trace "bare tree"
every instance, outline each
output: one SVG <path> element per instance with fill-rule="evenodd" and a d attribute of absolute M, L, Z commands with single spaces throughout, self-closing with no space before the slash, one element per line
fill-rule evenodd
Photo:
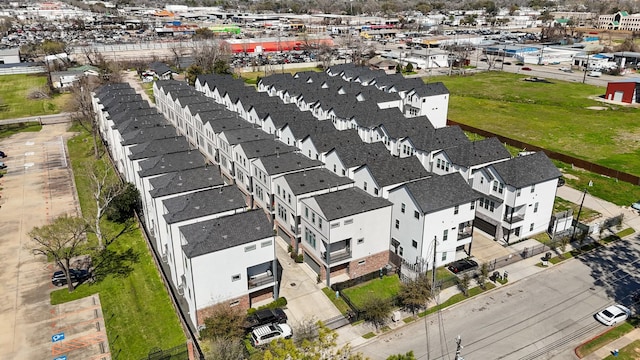
<path fill-rule="evenodd" d="M 216 40 L 214 41 L 201 41 L 195 44 L 193 50 L 194 60 L 194 64 L 204 70 L 204 73 L 213 73 L 217 62 L 221 61 L 228 61 L 231 51 L 228 45 Z"/>
<path fill-rule="evenodd" d="M 87 76 L 83 76 L 71 86 L 70 91 L 72 95 L 70 101 L 66 104 L 67 111 L 71 113 L 71 117 L 72 121 L 78 124 L 92 135 L 94 152 L 95 159 L 100 159 L 100 154 L 98 144 L 98 128 L 97 117 L 94 111 L 92 102 L 91 93 L 98 85 L 98 81 L 92 81 L 92 78 Z"/>
<path fill-rule="evenodd" d="M 85 176 L 89 179 L 91 188 L 91 194 L 96 206 L 91 228 L 92 232 L 96 235 L 98 242 L 98 249 L 103 249 L 118 237 L 131 228 L 132 223 L 126 223 L 125 228 L 116 234 L 106 234 L 101 225 L 101 219 L 105 216 L 112 201 L 118 196 L 124 192 L 126 188 L 111 171 L 111 168 L 101 162 L 90 162 L 85 165 L 86 172 Z"/>
<path fill-rule="evenodd" d="M 39 227 L 34 227 L 28 234 L 35 243 L 29 247 L 35 255 L 43 255 L 48 258 L 52 258 L 64 273 L 66 278 L 69 292 L 74 290 L 69 271 L 71 259 L 77 256 L 82 255 L 85 250 L 87 224 L 85 220 L 81 218 L 64 215 L 58 217 L 50 224 Z"/>

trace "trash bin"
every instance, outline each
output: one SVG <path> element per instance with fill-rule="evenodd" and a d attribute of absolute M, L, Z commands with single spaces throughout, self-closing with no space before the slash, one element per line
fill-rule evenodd
<path fill-rule="evenodd" d="M 546 262 L 547 261 L 551 258 L 551 252 L 546 252 L 545 255 Z"/>

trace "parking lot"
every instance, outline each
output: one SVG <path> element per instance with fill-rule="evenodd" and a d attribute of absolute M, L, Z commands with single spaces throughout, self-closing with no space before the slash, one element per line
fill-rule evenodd
<path fill-rule="evenodd" d="M 49 298 L 54 287 L 51 283 L 51 275 L 55 268 L 43 258 L 34 256 L 29 249 L 30 240 L 26 234 L 35 226 L 44 225 L 59 215 L 67 213 L 75 216 L 78 211 L 71 171 L 66 157 L 65 140 L 73 134 L 66 131 L 67 124 L 46 125 L 39 133 L 20 133 L 0 141 L 0 149 L 8 155 L 3 160 L 8 166 L 7 173 L 0 181 L 0 260 L 4 266 L 4 271 L 0 272 L 0 333 L 1 359 L 52 359 L 65 355 L 70 359 L 109 359 L 108 344 L 98 295 L 62 305 L 51 306 Z"/>

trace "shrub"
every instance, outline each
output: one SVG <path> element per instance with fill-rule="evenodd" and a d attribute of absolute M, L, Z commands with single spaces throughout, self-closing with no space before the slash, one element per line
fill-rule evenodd
<path fill-rule="evenodd" d="M 303 258 L 303 254 L 300 254 L 295 257 L 295 262 L 298 263 L 302 263 L 304 259 Z"/>

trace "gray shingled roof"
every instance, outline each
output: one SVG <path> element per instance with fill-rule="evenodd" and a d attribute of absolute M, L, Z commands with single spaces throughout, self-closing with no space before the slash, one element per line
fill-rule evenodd
<path fill-rule="evenodd" d="M 256 210 L 248 212 L 242 213 L 200 222 L 194 224 L 182 226 L 179 228 L 185 239 L 188 244 L 182 246 L 183 251 L 188 258 L 193 258 L 199 256 L 265 239 L 273 239 L 273 227 L 262 210 Z"/>
<path fill-rule="evenodd" d="M 123 140 L 120 145 L 126 146 L 143 143 L 153 140 L 160 139 L 168 138 L 172 138 L 179 135 L 176 129 L 172 126 L 165 126 L 161 127 L 156 127 L 145 129 L 141 129 L 130 132 L 122 135 Z"/>
<path fill-rule="evenodd" d="M 490 165 L 493 167 L 505 183 L 516 188 L 521 188 L 558 178 L 562 175 L 555 165 L 551 161 L 544 152 L 538 152 L 530 155 L 516 157 L 509 160 Z"/>
<path fill-rule="evenodd" d="M 223 115 L 218 115 L 209 119 L 208 115 L 203 118 L 203 123 L 209 123 L 212 129 L 215 134 L 219 134 L 224 131 L 234 130 L 235 129 L 252 128 L 254 125 L 244 120 L 238 116 L 234 114 L 225 114 L 229 117 L 220 117 Z M 204 113 L 206 115 L 209 113 Z"/>
<path fill-rule="evenodd" d="M 261 140 L 246 142 L 239 145 L 242 150 L 248 159 L 253 159 L 258 157 L 282 154 L 291 152 L 295 152 L 298 148 L 291 146 L 287 145 L 278 140 L 270 139 Z"/>
<path fill-rule="evenodd" d="M 169 173 L 150 179 L 149 181 L 153 189 L 148 192 L 154 198 L 177 194 L 201 189 L 218 187 L 225 184 L 220 175 L 219 167 L 210 165 Z"/>
<path fill-rule="evenodd" d="M 129 158 L 131 160 L 136 160 L 153 157 L 164 154 L 187 151 L 190 149 L 189 143 L 184 136 L 177 136 L 172 138 L 153 140 L 146 143 L 136 145 L 131 147 Z"/>
<path fill-rule="evenodd" d="M 162 155 L 144 160 L 139 163 L 141 169 L 138 173 L 140 177 L 145 177 L 194 168 L 205 166 L 205 158 L 199 151 L 195 150 L 193 151 L 189 151 Z"/>
<path fill-rule="evenodd" d="M 170 125 L 164 116 L 158 113 L 146 115 L 138 116 L 122 122 L 115 127 L 119 133 L 124 134 L 139 129 L 155 127 L 164 126 Z"/>
<path fill-rule="evenodd" d="M 430 213 L 460 205 L 469 203 L 479 198 L 478 192 L 474 191 L 459 173 L 456 172 L 442 176 L 434 175 L 428 178 L 408 183 L 404 185 L 411 194 L 417 203 L 423 214 Z M 401 186 L 395 189 L 403 187 Z"/>
<path fill-rule="evenodd" d="M 303 194 L 345 185 L 354 183 L 352 182 L 354 181 L 346 177 L 339 176 L 330 171 L 325 168 L 321 168 L 317 169 L 311 169 L 304 172 L 299 172 L 285 175 L 284 178 L 295 195 Z"/>
<path fill-rule="evenodd" d="M 496 161 L 509 159 L 511 156 L 509 152 L 497 138 L 493 137 L 460 145 L 443 150 L 446 154 L 453 164 L 460 165 L 468 167 L 491 163 Z"/>
<path fill-rule="evenodd" d="M 360 166 L 376 159 L 381 159 L 394 158 L 382 142 L 366 143 L 361 142 L 345 146 L 339 144 L 331 151 L 335 151 L 346 169 Z"/>
<path fill-rule="evenodd" d="M 226 139 L 229 144 L 233 146 L 237 144 L 260 140 L 268 139 L 272 139 L 273 135 L 265 132 L 260 129 L 254 128 L 244 128 L 240 129 L 226 130 L 221 133 Z"/>
<path fill-rule="evenodd" d="M 168 225 L 179 222 L 230 211 L 235 209 L 243 212 L 246 206 L 245 197 L 241 191 L 234 185 L 230 185 L 223 187 L 199 191 L 164 200 L 163 205 L 167 210 L 167 214 L 163 215 Z"/>
<path fill-rule="evenodd" d="M 390 206 L 393 204 L 385 199 L 379 197 L 375 197 L 356 187 L 350 188 L 320 195 L 313 197 L 319 206 L 325 218 L 330 221 Z"/>
<path fill-rule="evenodd" d="M 362 141 L 356 130 L 352 129 L 339 131 L 334 128 L 334 131 L 321 132 L 317 133 L 313 133 L 308 136 L 319 153 L 327 152 L 337 146 L 347 146 L 353 144 L 362 144 Z M 307 136 L 303 139 L 306 140 Z"/>
<path fill-rule="evenodd" d="M 255 161 L 260 161 L 268 175 L 275 175 L 295 171 L 321 166 L 323 163 L 317 160 L 312 160 L 298 153 L 292 152 L 283 154 L 260 157 Z"/>
<path fill-rule="evenodd" d="M 377 184 L 381 187 L 408 182 L 429 176 L 430 174 L 421 164 L 417 157 L 413 156 L 402 158 L 393 158 L 384 160 L 378 159 L 368 162 L 365 166 L 369 169 Z"/>

